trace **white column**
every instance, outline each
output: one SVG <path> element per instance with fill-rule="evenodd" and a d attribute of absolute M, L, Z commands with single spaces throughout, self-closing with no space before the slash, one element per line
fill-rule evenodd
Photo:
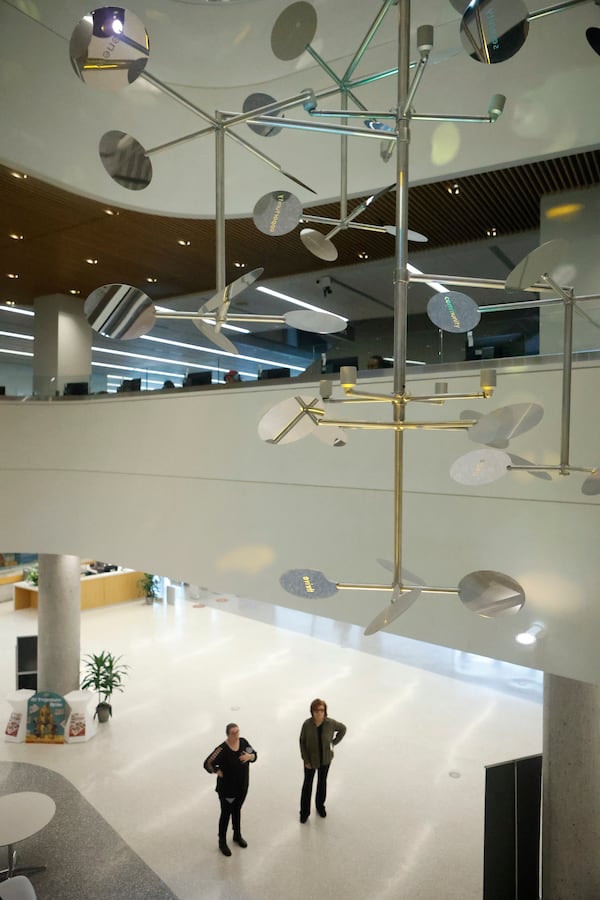
<path fill-rule="evenodd" d="M 38 607 L 38 690 L 51 690 L 63 695 L 79 688 L 80 638 L 80 560 L 77 556 L 44 554 L 39 556 Z"/>
<path fill-rule="evenodd" d="M 35 394 L 43 397 L 54 396 L 62 393 L 65 383 L 89 381 L 91 370 L 92 330 L 84 316 L 82 299 L 63 295 L 48 295 L 35 298 L 33 386 Z"/>
<path fill-rule="evenodd" d="M 600 687 L 546 673 L 544 682 L 543 810 L 542 817 L 542 900 L 599 900 L 600 890 Z"/>

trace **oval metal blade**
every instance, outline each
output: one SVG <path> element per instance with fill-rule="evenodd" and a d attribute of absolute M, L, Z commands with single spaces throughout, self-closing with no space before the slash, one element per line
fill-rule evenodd
<path fill-rule="evenodd" d="M 252 285 L 262 274 L 264 270 L 261 266 L 244 274 L 226 286 L 224 290 L 216 293 L 200 307 L 199 313 L 209 313 L 214 312 L 219 309 L 224 309 L 241 293 L 248 287 Z"/>
<path fill-rule="evenodd" d="M 369 636 L 385 628 L 408 610 L 418 598 L 421 593 L 420 589 L 415 589 L 406 593 L 402 593 L 395 602 L 391 603 L 371 621 L 364 631 L 364 635 Z"/>
<path fill-rule="evenodd" d="M 458 483 L 470 486 L 477 486 L 492 483 L 500 479 L 507 473 L 511 460 L 508 454 L 498 449 L 481 448 L 463 455 L 454 462 L 450 469 L 450 477 Z"/>
<path fill-rule="evenodd" d="M 526 470 L 526 474 L 533 476 L 542 480 L 551 481 L 552 477 L 550 473 L 542 470 Z M 531 461 L 512 453 L 509 454 L 512 465 L 521 466 L 528 466 L 533 464 Z"/>
<path fill-rule="evenodd" d="M 565 239 L 556 239 L 544 243 L 535 249 L 521 260 L 508 276 L 505 282 L 505 288 L 510 291 L 527 290 L 540 281 L 542 275 L 551 273 L 563 260 L 569 245 Z"/>
<path fill-rule="evenodd" d="M 458 589 L 459 598 L 466 608 L 482 617 L 491 618 L 516 614 L 523 606 L 525 602 L 525 596 L 524 591 L 520 584 L 509 576 L 499 572 L 488 570 L 480 570 L 468 574 L 459 582 Z"/>
<path fill-rule="evenodd" d="M 347 438 L 345 430 L 341 428 L 327 427 L 317 427 L 316 431 L 313 432 L 313 436 L 328 446 L 336 448 L 347 446 Z"/>
<path fill-rule="evenodd" d="M 105 133 L 101 138 L 99 144 L 99 157 L 106 171 L 113 180 L 121 186 L 129 190 L 143 190 L 151 183 L 153 175 L 151 160 L 146 154 L 145 148 L 134 138 L 124 132 L 112 130 Z"/>
<path fill-rule="evenodd" d="M 258 422 L 258 435 L 264 441 L 270 443 L 287 444 L 299 440 L 316 431 L 319 424 L 303 409 L 303 405 L 307 407 L 314 406 L 317 398 L 303 397 L 293 397 L 275 404 Z M 275 439 L 285 431 L 285 434 L 278 440 Z"/>
<path fill-rule="evenodd" d="M 426 236 L 420 233 L 410 229 L 408 229 L 407 233 L 407 237 L 409 241 L 418 242 L 428 242 L 429 240 Z M 384 226 L 386 232 L 391 235 L 395 236 L 397 230 L 395 226 L 389 225 L 391 226 Z"/>
<path fill-rule="evenodd" d="M 311 310 L 294 310 L 285 314 L 285 318 L 286 324 L 297 329 L 314 333 L 325 334 L 339 332 L 345 330 L 347 323 L 345 319 L 332 313 L 328 313 Z"/>
<path fill-rule="evenodd" d="M 600 467 L 590 474 L 584 481 L 581 490 L 582 493 L 587 496 L 594 496 L 600 494 Z"/>
<path fill-rule="evenodd" d="M 212 343 L 221 349 L 229 353 L 239 355 L 239 351 L 233 342 L 226 337 L 221 331 L 217 331 L 214 326 L 195 318 L 193 322 L 196 328 Z"/>
<path fill-rule="evenodd" d="M 414 585 L 422 587 L 425 585 L 424 580 L 409 570 L 403 567 L 401 571 L 404 586 L 407 587 L 404 583 L 406 581 L 411 582 L 411 586 Z M 393 562 L 389 560 L 378 558 L 377 561 L 382 567 L 388 571 L 393 572 L 394 568 Z"/>
<path fill-rule="evenodd" d="M 338 253 L 337 249 L 331 240 L 321 233 L 313 229 L 308 228 L 300 230 L 300 238 L 305 247 L 315 256 L 326 261 L 334 261 L 338 258 Z"/>
<path fill-rule="evenodd" d="M 279 579 L 281 586 L 290 594 L 304 598 L 309 597 L 317 599 L 327 598 L 335 595 L 338 590 L 336 584 L 327 579 L 323 573 L 317 570 L 307 569 L 294 569 L 286 571 Z"/>
<path fill-rule="evenodd" d="M 148 333 L 154 325 L 156 318 L 154 303 L 143 291 L 126 284 L 108 284 L 91 291 L 84 304 L 84 313 L 88 322 L 94 331 L 110 338 L 122 340 L 135 339 Z"/>
<path fill-rule="evenodd" d="M 523 403 L 499 408 L 484 416 L 473 426 L 467 432 L 470 439 L 475 442 L 497 447 L 500 442 L 504 443 L 536 426 L 541 420 L 543 416 L 543 409 L 540 405 Z"/>
<path fill-rule="evenodd" d="M 274 54 L 277 58 L 286 61 L 295 59 L 303 53 L 314 37 L 317 27 L 317 12 L 309 2 L 296 2 L 287 7 L 278 17 L 271 32 L 271 47 Z"/>

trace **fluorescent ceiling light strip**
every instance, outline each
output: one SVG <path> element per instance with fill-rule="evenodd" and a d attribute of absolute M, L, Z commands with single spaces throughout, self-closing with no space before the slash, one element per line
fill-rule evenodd
<path fill-rule="evenodd" d="M 20 351 L 4 349 L 0 349 L 0 353 L 28 357 L 32 358 L 34 355 L 32 352 Z"/>
<path fill-rule="evenodd" d="M 22 334 L 4 331 L 0 331 L 0 336 L 8 337 L 26 340 L 34 340 L 34 337 L 31 335 Z"/>
<path fill-rule="evenodd" d="M 310 310 L 337 316 L 344 321 L 348 322 L 347 318 L 334 313 L 330 311 L 297 299 L 261 285 L 254 289 L 266 294 L 286 301 L 293 304 Z"/>
<path fill-rule="evenodd" d="M 148 335 L 143 335 L 141 339 L 194 350 L 211 354 L 218 357 L 229 357 L 235 360 L 242 360 L 271 365 L 278 367 L 284 366 L 302 373 L 306 367 L 297 366 L 284 362 L 238 354 L 211 348 L 155 337 Z M 197 365 L 195 364 L 187 363 L 184 365 Z"/>
<path fill-rule="evenodd" d="M 92 367 L 115 369 L 121 369 L 126 371 L 165 376 L 172 379 L 174 378 L 178 379 L 182 378 L 181 374 L 176 374 L 162 371 L 123 365 L 118 363 L 103 363 L 92 361 Z"/>
<path fill-rule="evenodd" d="M 447 292 L 449 289 L 441 283 L 435 282 L 424 282 L 438 292 Z M 408 262 L 407 267 L 409 271 L 414 274 L 423 274 L 422 270 L 419 269 L 413 265 Z"/>
<path fill-rule="evenodd" d="M 4 312 L 9 312 L 13 313 L 32 317 L 35 316 L 35 312 L 30 310 L 21 309 L 16 307 L 1 305 L 0 310 Z"/>
<path fill-rule="evenodd" d="M 181 366 L 185 368 L 199 368 L 210 369 L 210 366 L 183 361 L 164 358 L 160 358 L 132 352 L 105 348 L 94 347 L 92 351 L 99 353 L 103 353 L 136 359 L 145 360 L 156 363 L 164 363 Z"/>

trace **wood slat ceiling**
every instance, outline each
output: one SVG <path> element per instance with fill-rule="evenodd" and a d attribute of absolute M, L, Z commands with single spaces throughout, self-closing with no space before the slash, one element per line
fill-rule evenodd
<path fill-rule="evenodd" d="M 213 221 L 172 218 L 113 208 L 110 216 L 103 204 L 68 192 L 32 177 L 16 179 L 7 168 L 0 167 L 0 284 L 0 303 L 11 299 L 22 305 L 31 305 L 36 296 L 79 290 L 82 298 L 102 283 L 121 282 L 143 287 L 155 301 L 192 292 L 212 292 L 215 282 L 215 229 Z M 447 190 L 454 182 L 443 181 L 412 187 L 409 192 L 409 227 L 430 237 L 427 245 L 411 244 L 411 254 L 418 255 L 419 248 L 442 247 L 482 240 L 491 227 L 501 236 L 538 228 L 540 196 L 600 184 L 600 149 L 565 157 L 545 160 L 502 170 L 475 174 L 459 179 L 459 195 Z M 265 279 L 313 271 L 322 264 L 302 246 L 297 229 L 290 234 L 273 238 L 258 232 L 251 219 L 227 219 L 227 281 L 241 274 L 234 262 L 244 262 L 247 269 L 263 266 Z M 347 229 L 334 238 L 340 257 L 329 269 L 356 263 L 363 252 L 372 260 L 390 257 L 394 251 L 394 239 L 390 236 Z M 394 224 L 395 196 L 392 192 L 367 209 L 357 220 L 371 224 Z M 338 202 L 307 207 L 305 213 L 336 218 L 339 214 Z M 23 240 L 11 240 L 10 233 L 23 234 Z M 94 266 L 84 262 L 89 258 L 99 260 Z M 8 279 L 8 273 L 19 274 L 19 279 Z M 178 241 L 190 241 L 190 246 L 179 246 Z M 147 278 L 157 278 L 157 283 L 147 283 Z M 349 202 L 350 211 L 359 200 Z M 327 226 L 315 226 L 325 233 Z"/>

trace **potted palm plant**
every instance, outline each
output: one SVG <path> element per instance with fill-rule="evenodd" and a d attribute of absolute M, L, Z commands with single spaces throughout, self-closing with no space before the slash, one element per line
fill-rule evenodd
<path fill-rule="evenodd" d="M 84 676 L 81 683 L 81 690 L 93 689 L 98 695 L 98 704 L 96 708 L 96 713 L 99 722 L 106 722 L 112 714 L 112 707 L 110 701 L 112 695 L 115 690 L 123 691 L 123 680 L 128 673 L 129 666 L 121 662 L 121 656 L 117 657 L 107 651 L 103 651 L 99 654 L 90 654 L 84 658 Z"/>
<path fill-rule="evenodd" d="M 140 580 L 139 578 L 138 585 L 144 595 L 148 604 L 152 604 L 155 600 L 159 598 L 159 580 L 155 575 L 146 572 Z"/>

